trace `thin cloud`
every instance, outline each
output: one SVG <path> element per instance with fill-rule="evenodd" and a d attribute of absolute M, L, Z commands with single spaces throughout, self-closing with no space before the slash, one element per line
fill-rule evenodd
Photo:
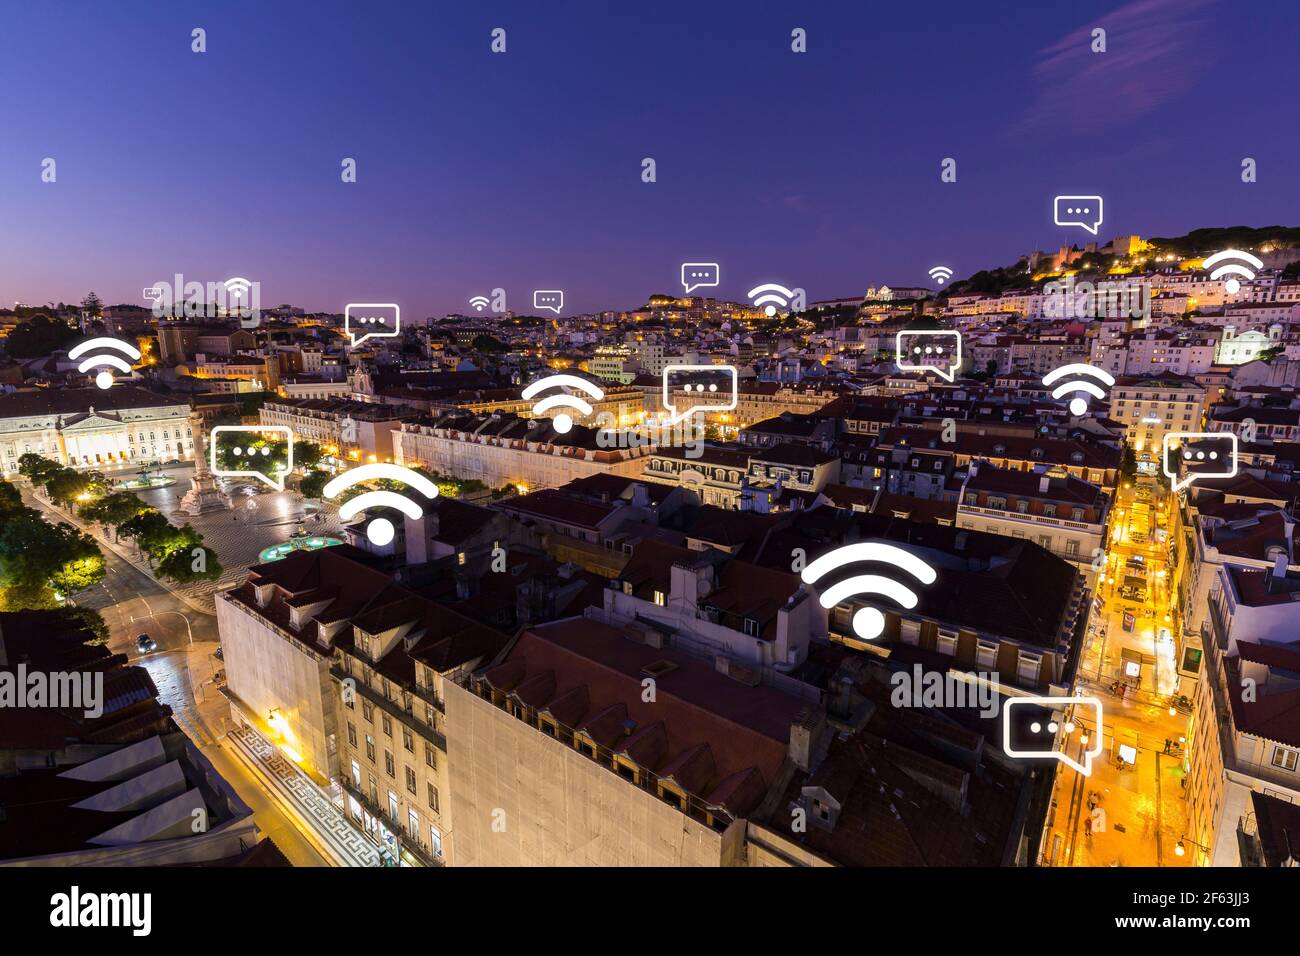
<path fill-rule="evenodd" d="M 1017 129 L 1022 132 L 1062 124 L 1077 132 L 1092 131 L 1125 124 L 1150 113 L 1172 99 L 1187 92 L 1214 61 L 1216 48 L 1207 31 L 1208 19 L 1200 15 L 1218 0 L 1137 0 L 1097 19 L 1037 53 L 1032 85 L 1038 92 Z M 1092 53 L 1092 30 L 1097 27 L 1106 29 L 1106 53 Z"/>

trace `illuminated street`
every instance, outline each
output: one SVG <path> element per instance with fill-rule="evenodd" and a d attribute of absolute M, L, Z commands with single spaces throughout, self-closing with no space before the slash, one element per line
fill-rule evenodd
<path fill-rule="evenodd" d="M 1189 866 L 1192 858 L 1175 854 L 1174 848 L 1186 828 L 1184 747 L 1191 711 L 1175 698 L 1181 693 L 1171 639 L 1163 639 L 1161 630 L 1173 631 L 1168 554 L 1161 532 L 1167 525 L 1167 508 L 1161 486 L 1151 478 L 1122 481 L 1109 524 L 1106 569 L 1098 586 L 1102 607 L 1093 612 L 1080 666 L 1078 689 L 1103 701 L 1106 728 L 1104 749 L 1088 779 L 1063 766 L 1057 773 L 1054 811 L 1050 818 L 1048 850 L 1050 865 L 1099 866 Z M 1120 747 L 1131 747 L 1132 763 L 1119 759 Z M 1089 808 L 1095 803 L 1103 813 L 1093 814 Z"/>

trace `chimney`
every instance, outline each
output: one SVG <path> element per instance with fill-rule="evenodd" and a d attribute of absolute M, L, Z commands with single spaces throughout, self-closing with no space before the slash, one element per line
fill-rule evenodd
<path fill-rule="evenodd" d="M 1045 494 L 1048 492 L 1050 485 L 1050 478 L 1047 474 L 1040 475 L 1039 490 L 1039 494 Z"/>

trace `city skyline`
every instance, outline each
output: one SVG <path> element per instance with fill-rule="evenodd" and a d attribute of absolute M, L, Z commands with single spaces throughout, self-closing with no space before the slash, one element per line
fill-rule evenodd
<path fill-rule="evenodd" d="M 19 12 L 33 36 L 46 37 L 68 56 L 10 110 L 11 149 L 0 157 L 0 215 L 12 223 L 44 223 L 0 238 L 0 302 L 70 301 L 94 289 L 106 303 L 143 303 L 141 288 L 179 272 L 204 282 L 242 275 L 261 283 L 263 305 L 290 302 L 314 311 L 340 312 L 348 301 L 399 301 L 415 316 L 470 312 L 469 298 L 504 286 L 512 312 L 530 312 L 532 289 L 565 289 L 565 314 L 637 307 L 650 293 L 676 293 L 682 261 L 720 262 L 719 298 L 741 300 L 751 286 L 770 280 L 806 289 L 809 301 L 852 295 L 873 284 L 931 286 L 926 270 L 943 263 L 961 276 L 1007 264 L 1031 249 L 1092 241 L 1091 234 L 1052 225 L 1052 197 L 1063 192 L 1100 193 L 1108 211 L 1099 235 L 1177 235 L 1197 226 L 1295 222 L 1300 204 L 1281 171 L 1300 139 L 1252 89 L 1276 89 L 1285 79 L 1285 22 L 1298 14 L 1281 4 L 1256 4 L 1226 16 L 1222 3 L 1143 0 L 1084 15 L 1065 4 L 1039 5 L 1032 23 L 1015 12 L 945 8 L 943 32 L 909 11 L 693 10 L 681 5 L 556 17 L 515 4 L 484 15 L 465 11 L 380 17 L 335 5 L 329 18 L 238 3 L 223 11 L 87 10 L 76 32 L 38 8 Z M 311 55 L 371 49 L 388 54 L 382 70 L 345 73 Z M 15 50 L 4 69 L 16 83 L 51 50 L 35 44 Z M 1089 53 L 1088 34 L 1096 23 L 1108 27 L 1107 52 Z M 101 84 L 103 46 L 118 51 L 112 87 Z M 92 133 L 101 123 L 123 131 L 126 149 Z M 190 30 L 206 29 L 206 53 L 191 52 Z M 957 159 L 957 182 L 940 182 L 943 159 Z M 790 49 L 794 28 L 806 29 L 808 53 Z M 344 158 L 357 161 L 357 182 L 340 181 Z M 506 53 L 493 54 L 491 31 L 506 29 Z M 1256 160 L 1258 181 L 1242 182 L 1241 161 Z M 281 74 L 272 96 L 263 93 L 266 68 Z M 645 157 L 655 158 L 656 182 L 641 182 Z M 57 161 L 55 182 L 40 179 L 46 157 Z M 284 53 L 301 47 L 315 69 Z"/>

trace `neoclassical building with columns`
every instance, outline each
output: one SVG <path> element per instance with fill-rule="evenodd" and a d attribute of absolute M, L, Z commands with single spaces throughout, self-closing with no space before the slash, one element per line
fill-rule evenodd
<path fill-rule="evenodd" d="M 135 386 L 122 385 L 106 389 L 41 389 L 0 395 L 0 468 L 6 476 L 16 473 L 20 456 L 34 452 L 71 467 L 103 469 L 192 458 L 194 437 L 189 419 L 190 407 L 186 400 L 159 395 Z"/>

